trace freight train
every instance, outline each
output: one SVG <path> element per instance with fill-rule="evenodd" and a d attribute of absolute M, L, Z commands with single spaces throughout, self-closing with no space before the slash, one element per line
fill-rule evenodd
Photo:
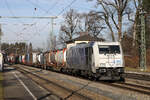
<path fill-rule="evenodd" d="M 3 57 L 3 53 L 0 53 L 0 72 L 4 71 L 3 70 L 4 64 L 3 66 L 4 61 Z"/>
<path fill-rule="evenodd" d="M 44 69 L 51 69 L 66 73 L 69 73 L 75 75 L 81 75 L 95 79 L 102 80 L 119 80 L 124 81 L 124 58 L 122 48 L 119 42 L 90 42 L 88 43 L 82 43 L 76 44 L 67 48 L 66 48 L 59 50 L 50 51 L 42 53 L 36 52 L 20 55 L 18 60 L 19 63 L 36 67 L 40 67 Z"/>

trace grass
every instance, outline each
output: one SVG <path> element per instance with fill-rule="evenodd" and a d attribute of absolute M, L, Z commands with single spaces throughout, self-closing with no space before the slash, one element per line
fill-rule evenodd
<path fill-rule="evenodd" d="M 149 67 L 145 70 L 142 71 L 140 68 L 135 68 L 129 67 L 125 67 L 125 71 L 129 71 L 140 72 L 150 72 L 150 67 Z"/>
<path fill-rule="evenodd" d="M 0 74 L 0 100 L 3 100 L 3 88 L 2 84 L 3 76 L 1 71 Z"/>

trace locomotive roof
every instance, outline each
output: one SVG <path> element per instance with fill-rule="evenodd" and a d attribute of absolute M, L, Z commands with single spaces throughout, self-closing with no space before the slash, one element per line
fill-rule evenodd
<path fill-rule="evenodd" d="M 120 43 L 118 42 L 91 42 L 87 43 L 81 43 L 77 44 L 74 46 L 71 47 L 76 48 L 82 48 L 85 47 L 83 48 L 89 47 L 93 47 L 94 44 L 101 45 L 120 45 Z"/>
<path fill-rule="evenodd" d="M 74 46 L 71 47 L 76 48 L 82 48 L 85 47 L 83 48 L 88 47 L 92 47 L 94 43 L 95 42 L 90 42 L 88 43 L 81 43 L 77 44 Z"/>

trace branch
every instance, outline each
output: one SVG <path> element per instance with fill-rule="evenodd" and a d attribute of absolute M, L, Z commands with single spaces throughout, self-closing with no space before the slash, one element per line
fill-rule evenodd
<path fill-rule="evenodd" d="M 108 2 L 103 1 L 101 2 L 108 6 L 111 6 L 117 9 L 118 9 L 118 6 L 111 2 L 106 1 Z M 115 0 L 115 1 L 116 1 L 117 0 Z"/>
<path fill-rule="evenodd" d="M 124 4 L 123 2 L 124 0 L 122 2 L 123 4 L 122 11 L 120 12 L 124 13 L 123 12 L 127 6 L 128 2 L 128 0 L 125 0 L 125 2 Z"/>
<path fill-rule="evenodd" d="M 119 29 L 119 28 L 114 18 L 114 16 L 112 12 L 111 17 L 113 22 L 117 29 Z"/>

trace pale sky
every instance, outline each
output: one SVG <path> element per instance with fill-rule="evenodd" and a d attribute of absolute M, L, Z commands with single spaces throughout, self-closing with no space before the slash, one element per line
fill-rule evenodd
<path fill-rule="evenodd" d="M 87 2 L 87 0 L 0 0 L 0 16 L 41 16 L 58 16 L 57 20 L 56 18 L 55 21 L 56 25 L 54 25 L 54 32 L 57 36 L 58 35 L 59 29 L 60 26 L 63 21 L 63 17 L 62 17 L 64 14 L 65 13 L 72 8 L 81 13 L 82 12 L 88 12 L 91 10 L 95 10 L 95 1 L 93 2 Z M 42 47 L 46 48 L 47 47 L 46 44 L 48 36 L 50 32 L 51 27 L 50 24 L 51 19 L 27 19 L 23 18 L 19 19 L 4 18 L 0 18 L 0 22 L 2 27 L 2 30 L 4 34 L 2 38 L 2 42 L 6 42 L 11 43 L 25 41 L 28 43 L 30 42 L 32 43 L 34 47 Z M 36 7 L 36 11 L 35 9 Z"/>
<path fill-rule="evenodd" d="M 0 16 L 32 16 L 36 17 L 51 16 L 57 16 L 58 18 L 54 20 L 55 25 L 54 26 L 54 33 L 57 37 L 59 32 L 60 26 L 63 22 L 64 21 L 63 16 L 64 14 L 72 8 L 76 10 L 77 12 L 82 13 L 82 12 L 87 13 L 92 10 L 95 10 L 100 11 L 100 8 L 97 8 L 95 7 L 96 3 L 97 0 L 93 0 L 92 2 L 88 2 L 88 0 L 0 0 Z M 0 23 L 4 34 L 2 38 L 2 42 L 12 43 L 19 42 L 23 42 L 32 43 L 34 48 L 40 47 L 41 48 L 47 48 L 47 40 L 51 30 L 51 19 L 28 19 L 22 18 L 18 19 L 4 18 L 0 18 Z M 127 27 L 131 27 L 130 26 L 127 20 L 127 16 L 124 16 L 123 21 L 123 31 L 127 31 Z M 108 29 L 107 28 L 104 32 L 104 33 L 108 33 Z"/>

